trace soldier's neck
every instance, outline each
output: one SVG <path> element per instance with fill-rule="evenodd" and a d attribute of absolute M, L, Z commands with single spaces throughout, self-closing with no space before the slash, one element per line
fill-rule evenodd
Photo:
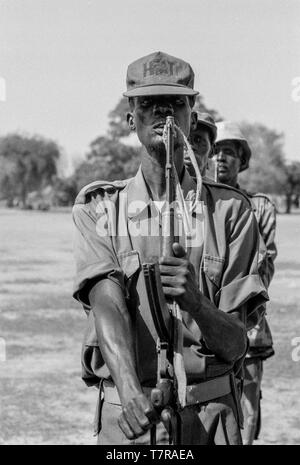
<path fill-rule="evenodd" d="M 143 175 L 146 183 L 149 190 L 149 194 L 153 200 L 165 200 L 166 194 L 165 164 L 160 161 L 162 161 L 159 157 L 158 159 L 148 155 L 142 158 L 141 166 Z M 183 168 L 183 162 L 181 159 L 181 163 L 179 162 L 175 163 L 175 165 L 180 179 Z"/>
<path fill-rule="evenodd" d="M 234 188 L 237 188 L 238 184 L 238 182 L 237 177 L 236 177 L 232 179 L 225 183 L 228 185 Z"/>

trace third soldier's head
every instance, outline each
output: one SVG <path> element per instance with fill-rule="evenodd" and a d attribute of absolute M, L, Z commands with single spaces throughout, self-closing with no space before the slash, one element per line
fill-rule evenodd
<path fill-rule="evenodd" d="M 236 187 L 237 183 L 238 174 L 248 168 L 251 155 L 251 150 L 247 141 L 237 124 L 229 121 L 224 121 L 217 124 L 217 135 L 215 153 L 215 162 L 217 165 L 217 181 L 223 183 Z"/>

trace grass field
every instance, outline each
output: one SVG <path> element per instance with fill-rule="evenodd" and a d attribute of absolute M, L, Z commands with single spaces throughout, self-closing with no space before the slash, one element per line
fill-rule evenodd
<path fill-rule="evenodd" d="M 74 267 L 72 255 L 72 224 L 70 214 L 65 213 L 0 210 L 0 253 L 1 259 L 0 278 L 0 344 L 6 342 L 6 361 L 0 361 L 0 389 L 1 405 L 0 444 L 94 444 L 93 429 L 93 419 L 97 395 L 96 389 L 86 388 L 80 377 L 80 357 L 81 343 L 85 322 L 85 316 L 79 305 L 71 298 Z M 268 312 L 274 339 L 276 355 L 265 363 L 262 406 L 263 422 L 260 444 L 300 444 L 300 362 L 292 361 L 292 339 L 300 336 L 300 214 L 279 215 L 277 237 L 279 252 L 275 277 L 270 289 L 271 301 Z"/>

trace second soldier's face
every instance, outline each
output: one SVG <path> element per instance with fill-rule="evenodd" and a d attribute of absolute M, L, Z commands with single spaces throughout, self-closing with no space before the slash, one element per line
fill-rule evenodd
<path fill-rule="evenodd" d="M 150 96 L 136 97 L 134 101 L 134 108 L 132 113 L 137 134 L 140 141 L 148 150 L 155 151 L 160 151 L 163 145 L 163 131 L 166 121 L 167 116 L 173 116 L 176 125 L 179 126 L 185 135 L 189 135 L 191 116 L 191 110 L 188 97 L 179 95 L 161 95 L 157 96 Z M 182 137 L 177 136 L 174 143 L 175 151 L 178 147 L 183 145 Z"/>
<path fill-rule="evenodd" d="M 233 141 L 227 140 L 229 141 L 220 142 L 216 144 L 216 153 L 213 160 L 217 163 L 217 167 L 218 181 L 225 184 L 228 184 L 234 187 L 237 182 L 237 179 L 241 164 L 240 154 L 237 145 Z"/>
<path fill-rule="evenodd" d="M 196 130 L 191 130 L 189 140 L 195 155 L 198 166 L 202 175 L 205 173 L 206 168 L 208 160 L 212 150 L 212 147 L 209 132 L 204 128 L 198 126 Z M 194 169 L 190 159 L 189 158 L 185 158 L 184 162 L 189 171 L 192 176 L 194 176 Z"/>

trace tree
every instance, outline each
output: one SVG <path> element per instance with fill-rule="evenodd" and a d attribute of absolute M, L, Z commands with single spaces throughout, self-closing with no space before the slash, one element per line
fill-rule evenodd
<path fill-rule="evenodd" d="M 53 194 L 52 203 L 57 206 L 72 206 L 78 193 L 77 185 L 74 176 L 66 178 L 56 178 L 54 182 L 53 189 Z"/>
<path fill-rule="evenodd" d="M 252 124 L 244 122 L 240 124 L 243 133 L 248 141 L 252 151 L 252 155 L 249 168 L 241 174 L 239 179 L 242 187 L 251 192 L 258 192 L 274 194 L 279 194 L 285 191 L 286 177 L 285 160 L 283 150 L 284 135 L 268 128 L 262 124 L 256 123 Z"/>
<path fill-rule="evenodd" d="M 115 139 L 110 139 L 101 135 L 90 144 L 90 150 L 86 156 L 86 161 L 79 165 L 75 171 L 74 176 L 77 185 L 79 189 L 88 183 L 99 179 L 111 181 L 118 179 L 125 179 L 134 175 L 137 171 L 140 161 L 140 148 L 127 145 Z"/>
<path fill-rule="evenodd" d="M 112 139 L 118 140 L 124 137 L 129 136 L 130 132 L 127 122 L 126 116 L 129 111 L 130 113 L 130 108 L 128 102 L 128 97 L 122 97 L 117 104 L 113 110 L 108 114 L 109 120 L 108 137 Z"/>
<path fill-rule="evenodd" d="M 26 207 L 27 196 L 29 192 L 40 189 L 52 183 L 57 171 L 56 167 L 56 163 L 60 155 L 60 150 L 58 146 L 54 141 L 38 136 L 26 136 L 18 134 L 11 134 L 4 137 L 0 138 L 0 161 L 1 165 L 0 182 L 0 190 L 3 197 L 7 199 L 7 205 L 12 206 L 15 198 L 20 203 L 22 207 Z"/>
<path fill-rule="evenodd" d="M 294 161 L 286 165 L 285 169 L 286 175 L 286 182 L 284 192 L 285 190 L 286 202 L 286 213 L 290 214 L 293 198 L 295 199 L 299 198 L 300 192 L 300 162 Z"/>
<path fill-rule="evenodd" d="M 202 113 L 209 113 L 213 118 L 216 122 L 220 121 L 223 119 L 221 115 L 219 114 L 217 110 L 211 109 L 208 108 L 204 102 L 204 98 L 199 93 L 196 97 L 196 99 L 195 104 L 193 109 Z"/>

